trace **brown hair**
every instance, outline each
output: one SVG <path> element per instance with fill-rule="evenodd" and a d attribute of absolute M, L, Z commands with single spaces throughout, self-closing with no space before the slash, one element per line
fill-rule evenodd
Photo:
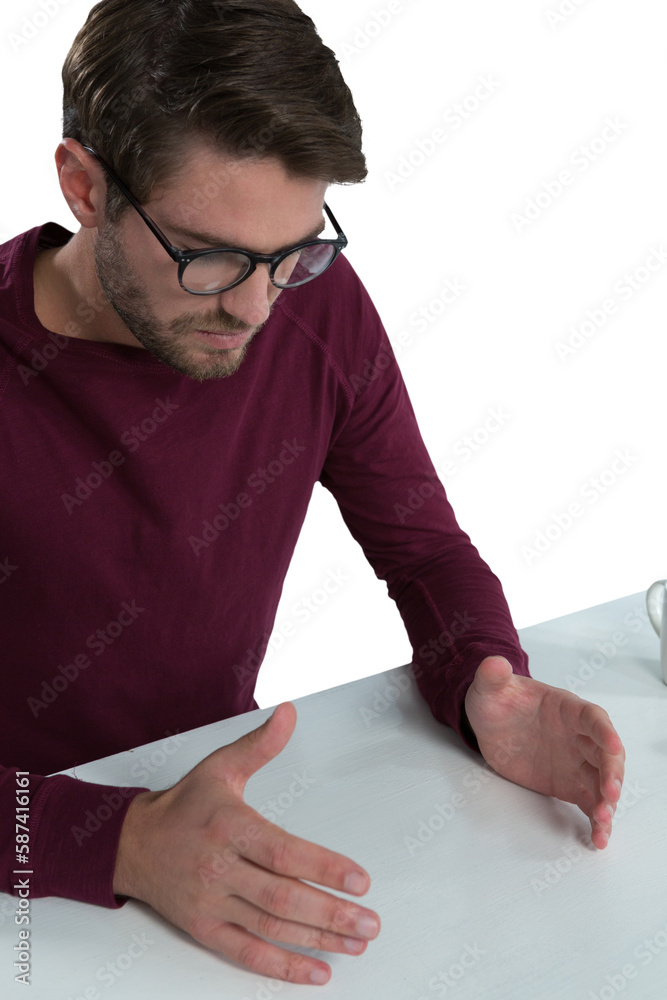
<path fill-rule="evenodd" d="M 141 205 L 149 201 L 154 188 L 177 179 L 189 140 L 202 139 L 220 153 L 239 160 L 270 157 L 279 159 L 290 177 L 309 177 L 336 184 L 360 184 L 368 174 L 361 146 L 362 124 L 332 49 L 324 45 L 313 22 L 292 0 L 104 0 L 94 6 L 76 37 L 63 65 L 63 136 L 93 147 L 121 178 Z M 117 223 L 129 206 L 116 184 L 108 183 L 106 209 L 110 222 Z"/>

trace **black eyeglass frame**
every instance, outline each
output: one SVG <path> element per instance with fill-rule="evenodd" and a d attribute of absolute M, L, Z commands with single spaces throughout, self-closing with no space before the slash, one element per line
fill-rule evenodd
<path fill-rule="evenodd" d="M 231 247 L 211 248 L 193 251 L 183 251 L 171 245 L 160 229 L 139 204 L 125 185 L 104 160 L 93 148 L 82 144 L 84 149 L 93 155 L 139 214 L 172 259 L 179 266 L 178 275 L 179 285 L 186 291 L 194 295 L 206 295 L 219 294 L 237 286 L 253 274 L 258 263 L 269 263 L 269 276 L 273 284 L 282 290 L 287 290 L 299 287 L 319 277 L 329 269 L 342 251 L 348 244 L 348 240 L 325 201 L 324 208 L 337 233 L 337 238 L 333 240 L 316 239 L 297 244 L 274 255 L 257 254 L 241 248 Z M 197 258 L 225 251 L 243 255 L 249 260 L 250 266 L 246 273 L 229 285 L 214 291 L 195 291 L 186 287 L 183 283 L 183 274 L 187 265 Z M 315 245 L 329 245 L 334 247 L 334 254 L 325 268 L 321 271 L 296 284 L 286 286 L 278 284 L 274 279 L 275 273 L 281 262 L 296 251 Z"/>

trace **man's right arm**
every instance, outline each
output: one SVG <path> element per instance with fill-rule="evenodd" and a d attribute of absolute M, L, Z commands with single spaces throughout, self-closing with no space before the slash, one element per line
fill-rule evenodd
<path fill-rule="evenodd" d="M 113 908 L 121 907 L 126 900 L 113 895 L 113 883 L 119 839 L 128 808 L 137 795 L 148 790 L 142 787 L 118 787 L 85 782 L 65 775 L 42 776 L 11 768 L 0 768 L 0 891 L 18 896 L 19 880 L 26 884 L 31 898 L 56 896 Z"/>
<path fill-rule="evenodd" d="M 359 956 L 380 930 L 380 919 L 375 912 L 306 883 L 319 884 L 335 891 L 364 896 L 371 884 L 368 873 L 348 857 L 298 837 L 273 824 L 243 801 L 247 779 L 283 749 L 295 728 L 296 712 L 292 703 L 282 703 L 261 726 L 211 753 L 171 788 L 163 790 L 129 789 L 90 784 L 60 774 L 44 778 L 7 769 L 0 773 L 0 806 L 4 827 L 1 889 L 16 894 L 17 867 L 33 870 L 29 883 L 32 896 L 55 895 L 117 908 L 129 897 L 142 900 L 174 925 L 188 932 L 194 939 L 259 974 L 295 983 L 327 983 L 332 969 L 317 957 L 296 953 L 271 943 L 294 944 L 322 951 Z M 30 864 L 18 863 L 13 831 L 17 787 L 21 797 L 23 777 L 30 781 Z"/>

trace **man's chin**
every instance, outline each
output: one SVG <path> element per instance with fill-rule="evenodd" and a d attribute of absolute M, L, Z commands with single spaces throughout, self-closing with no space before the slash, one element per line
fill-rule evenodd
<path fill-rule="evenodd" d="M 200 350 L 178 353 L 151 351 L 156 357 L 171 368 L 193 379 L 200 381 L 225 378 L 234 374 L 240 367 L 247 353 L 247 343 L 240 347 L 232 349 L 219 349 L 203 346 Z"/>

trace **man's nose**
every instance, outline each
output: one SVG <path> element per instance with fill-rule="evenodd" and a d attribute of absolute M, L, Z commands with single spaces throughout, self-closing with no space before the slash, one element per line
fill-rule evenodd
<path fill-rule="evenodd" d="M 267 321 L 270 315 L 272 304 L 279 295 L 281 290 L 275 287 L 269 277 L 269 265 L 265 263 L 259 263 L 252 274 L 237 286 L 224 292 L 220 293 L 220 302 L 225 311 L 229 313 L 249 327 L 259 327 Z"/>

